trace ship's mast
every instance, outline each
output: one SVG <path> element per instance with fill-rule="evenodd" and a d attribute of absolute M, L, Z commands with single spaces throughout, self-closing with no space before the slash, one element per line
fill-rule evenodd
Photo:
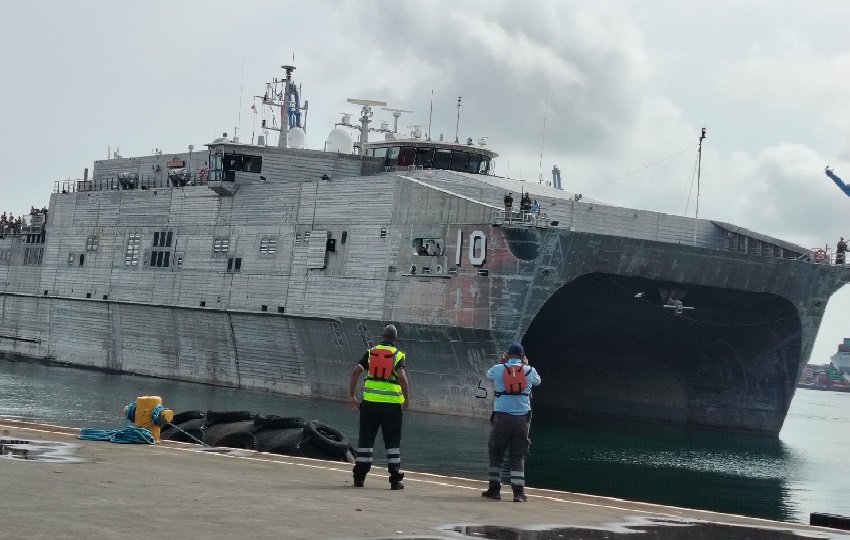
<path fill-rule="evenodd" d="M 701 157 L 701 152 L 702 142 L 706 137 L 706 128 L 702 128 L 701 135 L 699 139 L 698 156 L 697 185 L 698 188 L 696 198 L 696 206 L 695 223 L 693 244 L 695 248 L 697 244 L 698 216 L 699 208 L 700 186 Z"/>
<path fill-rule="evenodd" d="M 295 69 L 295 66 L 286 65 L 282 66 L 286 73 L 286 77 L 284 83 L 283 104 L 281 108 L 281 120 L 282 120 L 280 136 L 278 142 L 278 147 L 282 148 L 286 148 L 288 143 L 289 119 L 290 87 L 292 79 L 292 73 Z"/>

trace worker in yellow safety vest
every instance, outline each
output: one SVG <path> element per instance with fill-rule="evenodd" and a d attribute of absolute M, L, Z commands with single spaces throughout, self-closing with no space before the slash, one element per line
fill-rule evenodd
<path fill-rule="evenodd" d="M 381 342 L 366 352 L 351 372 L 348 403 L 351 410 L 357 410 L 358 406 L 355 391 L 361 373 L 367 373 L 363 388 L 363 397 L 359 405 L 360 415 L 359 441 L 353 470 L 354 486 L 363 488 L 366 476 L 372 465 L 374 444 L 379 427 L 385 444 L 388 466 L 390 487 L 394 490 L 404 489 L 403 479 L 404 475 L 400 471 L 400 450 L 402 419 L 402 408 L 407 408 L 409 401 L 409 387 L 405 369 L 405 354 L 394 346 L 399 336 L 396 327 L 388 324 L 383 332 Z"/>

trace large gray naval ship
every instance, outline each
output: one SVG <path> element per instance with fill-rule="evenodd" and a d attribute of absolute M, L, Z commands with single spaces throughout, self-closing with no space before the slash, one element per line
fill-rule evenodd
<path fill-rule="evenodd" d="M 274 111 L 254 145 L 225 136 L 210 142 L 205 151 L 171 154 L 156 150 L 145 156 L 101 160 L 79 180 L 56 183 L 47 212 L 36 211 L 20 225 L 3 225 L 0 243 L 0 359 L 38 361 L 327 399 L 345 399 L 350 368 L 390 321 L 398 326 L 411 377 L 411 409 L 455 415 L 489 415 L 491 395 L 485 400 L 480 378 L 511 340 L 520 339 L 546 382 L 533 393 L 536 406 L 580 413 L 623 416 L 719 429 L 778 434 L 831 294 L 850 279 L 850 273 L 820 253 L 730 224 L 609 205 L 560 190 L 558 170 L 552 183 L 532 184 L 494 175 L 496 157 L 483 140 L 432 140 L 418 127 L 408 135 L 386 124 L 370 129 L 374 110 L 386 103 L 349 99 L 361 108 L 359 126 L 348 116 L 332 131 L 321 151 L 304 148 L 307 103 L 302 104 L 291 66 L 284 66 L 286 76 L 269 83 L 257 101 L 264 111 Z M 541 207 L 535 211 L 520 208 L 520 195 L 530 189 Z M 516 199 L 509 212 L 503 200 L 510 191 Z"/>

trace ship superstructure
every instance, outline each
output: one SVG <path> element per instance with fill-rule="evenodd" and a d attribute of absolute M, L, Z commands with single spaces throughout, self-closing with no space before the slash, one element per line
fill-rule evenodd
<path fill-rule="evenodd" d="M 280 109 L 279 145 L 249 144 L 224 136 L 208 144 L 206 151 L 96 160 L 91 177 L 56 184 L 47 215 L 0 237 L 0 357 L 53 362 L 192 381 L 264 389 L 294 395 L 341 399 L 347 394 L 347 371 L 388 321 L 398 325 L 414 388 L 412 409 L 460 415 L 489 415 L 490 402 L 474 397 L 478 381 L 506 343 L 519 338 L 547 382 L 534 392 L 537 406 L 735 430 L 778 434 L 813 342 L 829 296 L 850 278 L 846 268 L 815 263 L 807 249 L 729 224 L 608 205 L 553 187 L 493 175 L 496 155 L 483 141 L 430 141 L 419 128 L 406 135 L 382 126 L 383 141 L 368 141 L 368 120 L 378 103 L 363 99 L 359 141 L 355 146 L 344 119 L 319 150 L 306 149 L 292 109 L 304 110 L 292 98 L 291 66 L 278 95 L 263 95 L 263 104 Z M 520 195 L 532 188 L 539 211 L 504 210 L 504 194 Z"/>

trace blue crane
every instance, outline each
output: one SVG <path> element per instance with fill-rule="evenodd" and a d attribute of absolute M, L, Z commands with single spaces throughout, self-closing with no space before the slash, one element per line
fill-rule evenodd
<path fill-rule="evenodd" d="M 846 194 L 844 195 L 850 196 L 850 186 L 844 183 L 841 178 L 834 174 L 832 168 L 831 170 L 828 165 L 825 169 L 825 173 L 828 177 L 832 179 L 835 184 Z"/>

